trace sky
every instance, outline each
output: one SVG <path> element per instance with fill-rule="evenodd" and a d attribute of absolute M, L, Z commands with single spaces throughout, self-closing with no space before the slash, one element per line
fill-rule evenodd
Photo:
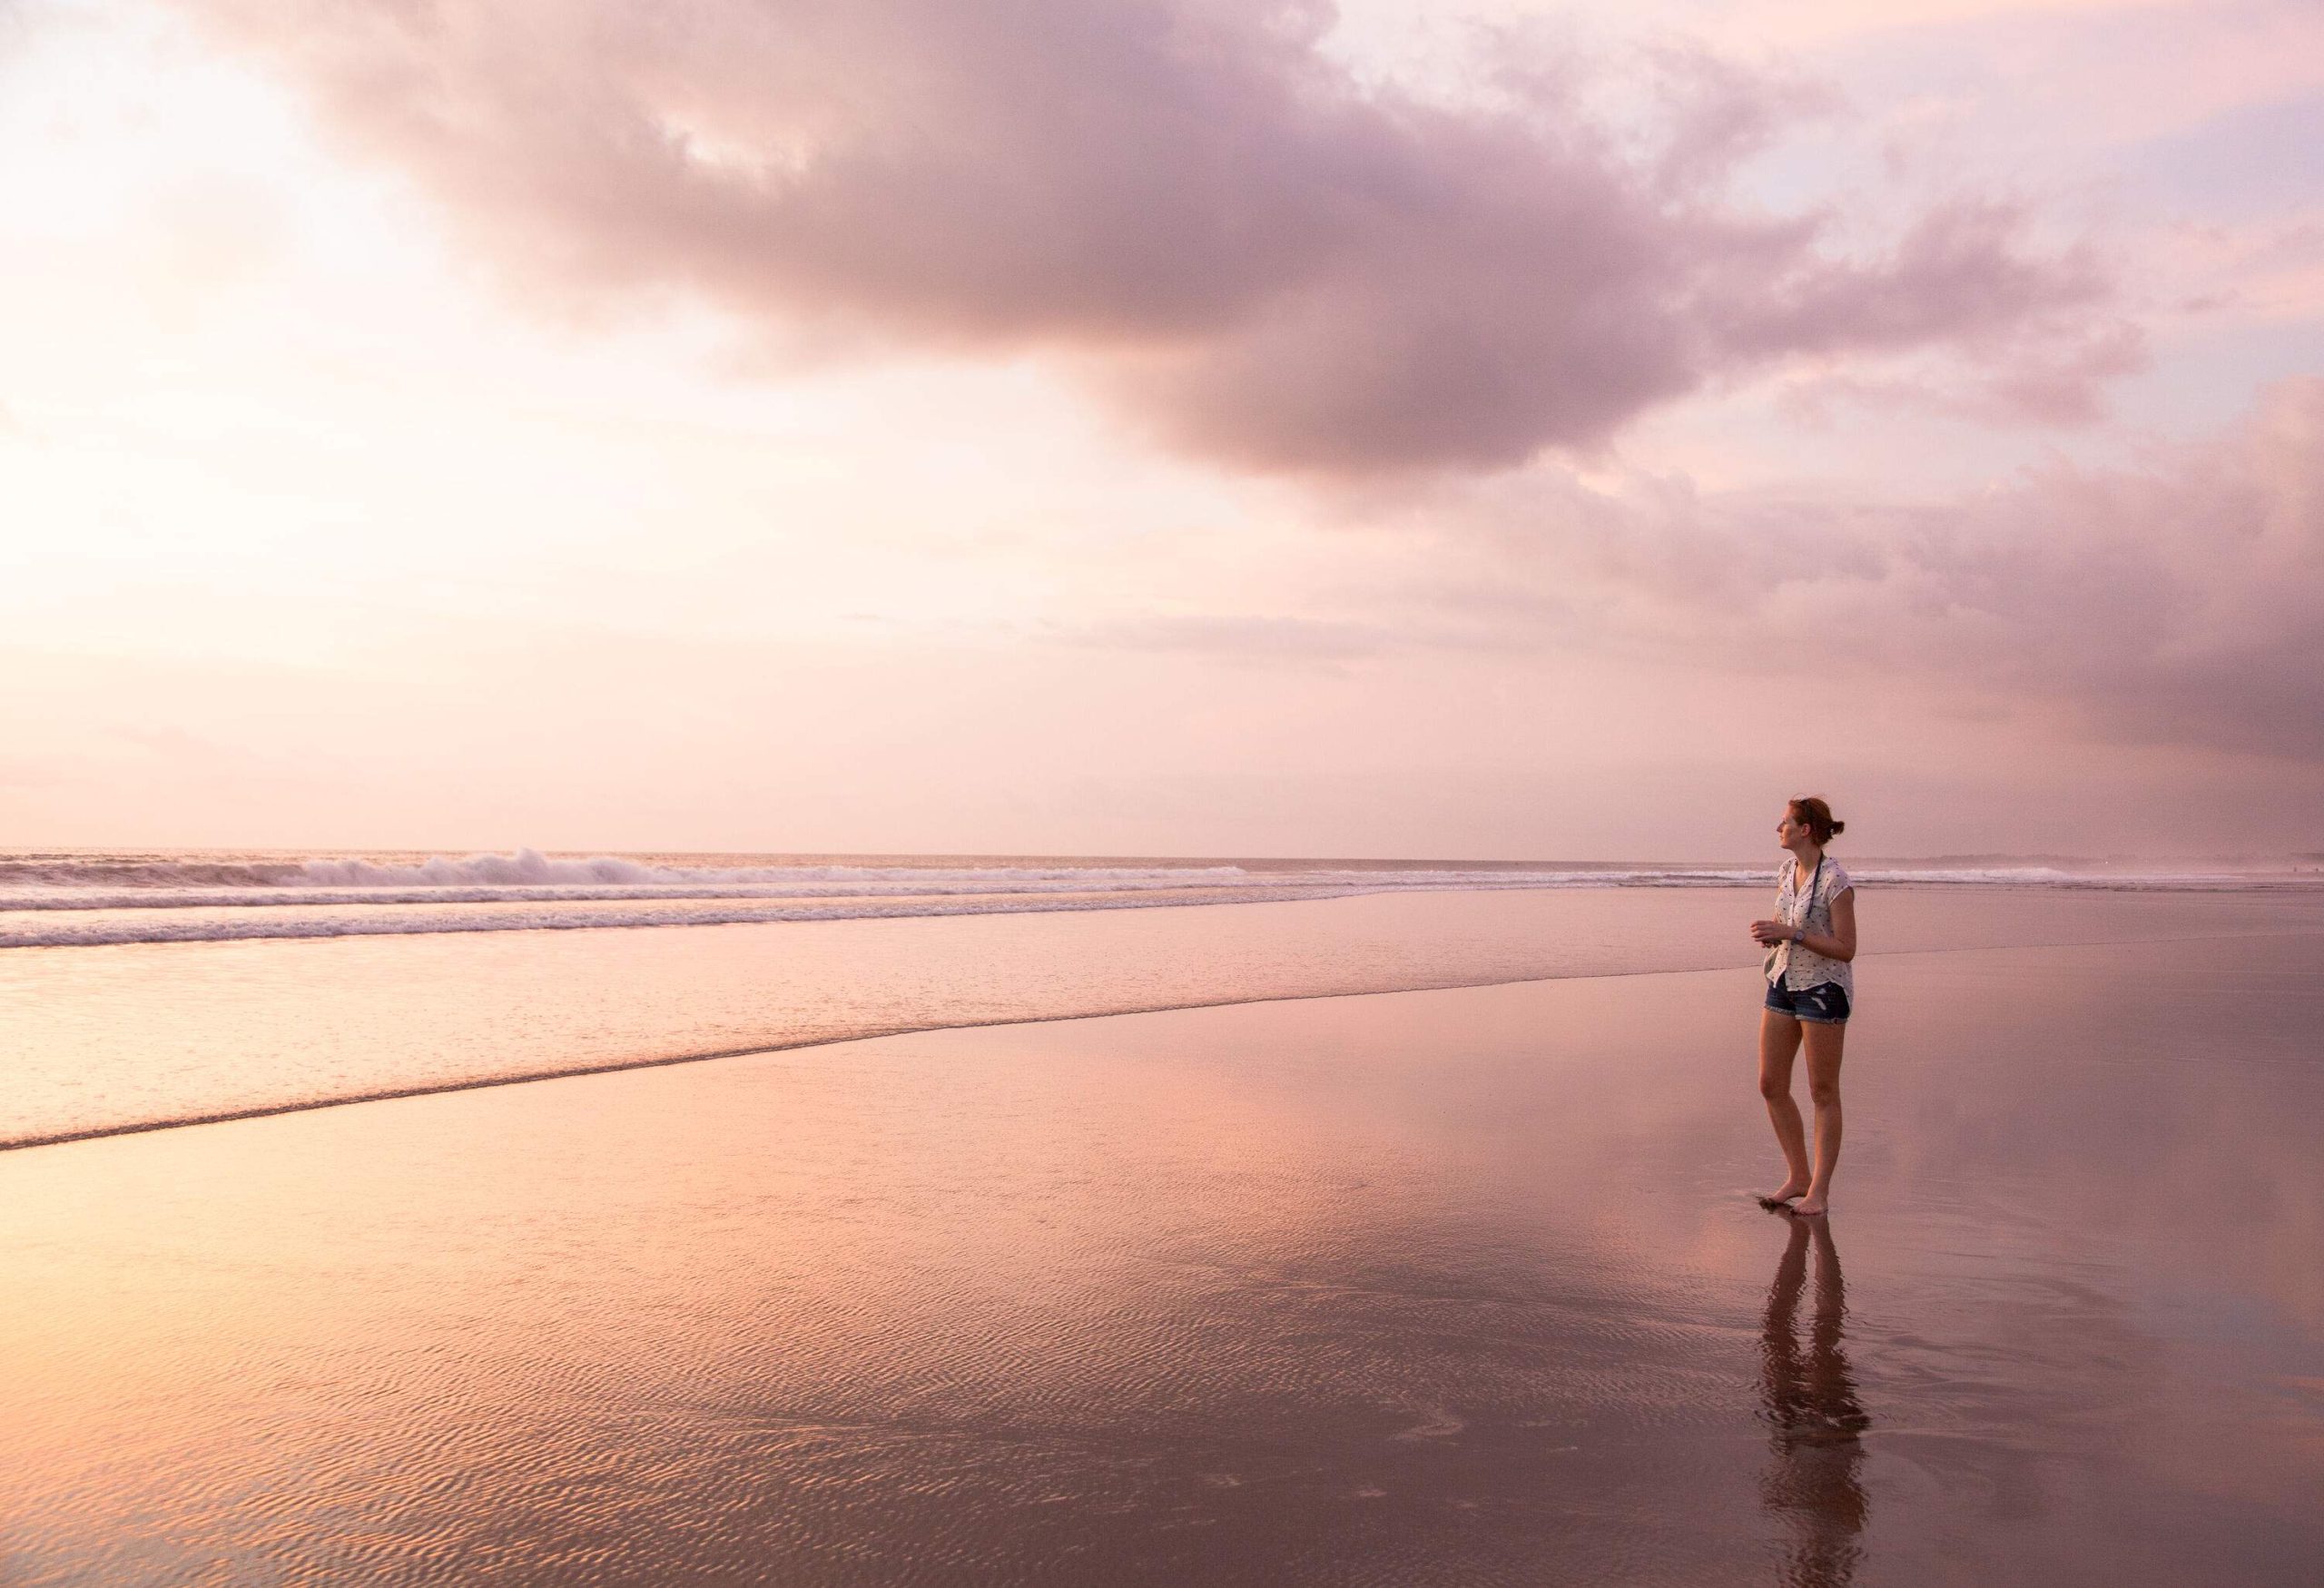
<path fill-rule="evenodd" d="M 1521 3 L 1516 0 L 0 0 L 0 847 L 169 845 L 1617 859 L 1754 855 L 1792 794 L 1829 797 L 1857 854 L 2324 852 L 2324 10 L 2309 0 Z"/>

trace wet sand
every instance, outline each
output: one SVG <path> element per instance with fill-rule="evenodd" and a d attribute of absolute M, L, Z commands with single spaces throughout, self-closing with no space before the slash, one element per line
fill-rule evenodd
<path fill-rule="evenodd" d="M 0 1028 L 9 1041 L 0 1110 L 0 1148 L 179 1123 L 935 1029 L 1360 992 L 1756 965 L 1761 953 L 1742 931 L 1766 896 L 1740 888 L 1639 888 L 1418 893 L 1288 903 L 704 927 L 113 945 L 0 951 Z M 1884 958 L 1929 949 L 2137 941 L 2324 929 L 2324 889 L 2159 893 L 1969 888 L 1878 888 L 1866 917 Z"/>
<path fill-rule="evenodd" d="M 2324 1180 L 2314 1122 L 2324 1116 L 2324 935 L 1942 952 L 1866 961 L 1848 1066 L 1849 1146 L 1827 1239 L 1750 1200 L 1780 1173 L 1751 1080 L 1756 978 L 1729 970 L 1358 997 L 944 1032 L 349 1108 L 0 1154 L 0 1351 L 12 1401 L 0 1430 L 0 1580 L 13 1584 L 373 1583 L 2308 1583 L 2324 1542 Z"/>

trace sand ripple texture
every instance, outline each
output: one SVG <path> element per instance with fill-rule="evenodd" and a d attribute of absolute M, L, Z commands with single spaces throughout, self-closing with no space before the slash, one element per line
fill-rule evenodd
<path fill-rule="evenodd" d="M 20 1146 L 288 1110 L 940 1028 L 1245 1001 L 1540 979 L 1718 969 L 1757 962 L 1745 926 L 1764 902 L 1737 889 L 1622 888 L 1392 893 L 1326 901 L 622 931 L 491 932 L 115 945 L 0 953 L 0 1030 L 7 1033 L 0 1146 Z M 2324 894 L 1897 889 L 1866 895 L 1866 932 L 1881 952 L 2287 930 L 2324 918 Z"/>
<path fill-rule="evenodd" d="M 1747 1194 L 1770 1166 L 1748 1072 L 1749 971 L 1293 1003 L 888 1039 L 832 1054 L 796 1052 L 97 1142 L 1 1158 L 0 1344 L 12 1390 L 0 1443 L 8 1581 L 44 1588 L 308 1584 L 1406 1584 L 2039 1583 L 2110 1588 L 2305 1583 L 2324 1540 L 2312 1502 L 2324 1295 L 2316 1283 L 2319 937 L 1900 959 L 1856 1034 L 1850 1177 L 1827 1236 L 1758 1210 Z"/>

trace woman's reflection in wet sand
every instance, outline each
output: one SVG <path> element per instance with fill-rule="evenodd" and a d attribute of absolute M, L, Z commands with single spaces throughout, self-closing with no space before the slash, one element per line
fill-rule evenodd
<path fill-rule="evenodd" d="M 1859 1436 L 1870 1422 L 1859 1401 L 1842 1341 L 1846 1302 L 1841 1267 L 1827 1219 L 1791 1218 L 1788 1243 L 1768 1293 L 1763 1328 L 1762 1413 L 1771 1425 L 1771 1455 L 1762 1484 L 1762 1504 L 1788 1529 L 1782 1582 L 1792 1588 L 1843 1588 L 1852 1581 L 1863 1553 L 1859 1541 L 1869 1510 L 1860 1476 L 1865 1451 Z M 1816 1287 L 1806 1348 L 1798 1341 L 1797 1321 L 1813 1243 Z"/>

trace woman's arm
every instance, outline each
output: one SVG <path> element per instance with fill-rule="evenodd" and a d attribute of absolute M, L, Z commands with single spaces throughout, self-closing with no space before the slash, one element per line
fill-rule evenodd
<path fill-rule="evenodd" d="M 1825 957 L 1843 962 L 1851 962 L 1856 951 L 1857 936 L 1854 907 L 1854 890 L 1852 886 L 1833 896 L 1830 903 L 1831 932 L 1827 934 L 1797 933 L 1793 939 L 1811 951 Z"/>

